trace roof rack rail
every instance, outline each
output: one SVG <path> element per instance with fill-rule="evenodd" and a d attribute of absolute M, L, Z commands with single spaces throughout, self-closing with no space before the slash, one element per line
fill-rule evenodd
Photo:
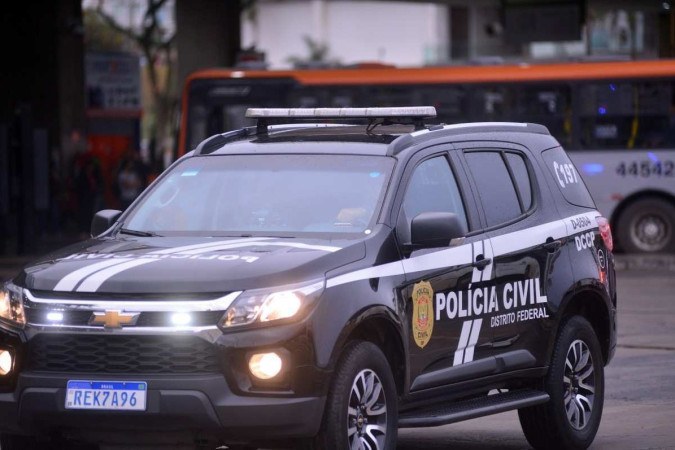
<path fill-rule="evenodd" d="M 413 106 L 409 107 L 380 107 L 358 108 L 247 108 L 246 117 L 257 119 L 257 131 L 265 134 L 269 125 L 296 121 L 311 120 L 322 120 L 326 119 L 339 120 L 367 119 L 374 120 L 381 119 L 387 123 L 413 123 L 417 129 L 422 129 L 424 125 L 423 120 L 436 117 L 436 109 L 431 106 Z"/>
<path fill-rule="evenodd" d="M 202 155 L 211 153 L 222 146 L 231 141 L 248 135 L 253 132 L 253 127 L 248 127 L 234 130 L 229 132 L 214 135 L 200 142 L 195 149 L 194 155 Z"/>
<path fill-rule="evenodd" d="M 481 132 L 485 133 L 494 132 L 522 132 L 547 135 L 550 135 L 548 128 L 544 125 L 532 123 L 510 122 L 466 122 L 468 123 L 446 124 L 436 125 L 401 136 L 391 142 L 389 153 L 395 155 L 412 144 L 443 136 L 450 136 Z"/>

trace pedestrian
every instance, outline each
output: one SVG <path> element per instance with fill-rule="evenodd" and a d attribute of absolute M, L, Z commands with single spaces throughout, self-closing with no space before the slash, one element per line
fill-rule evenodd
<path fill-rule="evenodd" d="M 132 152 L 122 162 L 117 177 L 117 190 L 122 210 L 126 210 L 142 191 L 146 185 L 146 172 L 144 169 L 144 165 L 136 153 Z"/>
<path fill-rule="evenodd" d="M 90 150 L 76 157 L 75 164 L 75 186 L 78 205 L 78 228 L 83 237 L 88 237 L 91 221 L 95 213 L 103 207 L 103 200 L 104 182 L 99 159 Z"/>

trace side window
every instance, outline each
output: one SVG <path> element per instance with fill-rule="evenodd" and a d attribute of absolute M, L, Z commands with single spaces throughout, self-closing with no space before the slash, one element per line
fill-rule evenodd
<path fill-rule="evenodd" d="M 575 166 L 561 147 L 557 147 L 543 152 L 542 155 L 547 167 L 567 202 L 579 206 L 591 208 L 595 208 L 594 202 Z"/>
<path fill-rule="evenodd" d="M 413 218 L 423 212 L 451 212 L 457 214 L 467 230 L 468 228 L 466 214 L 458 186 L 447 159 L 443 156 L 438 156 L 427 160 L 418 165 L 415 169 L 408 184 L 402 206 L 402 213 L 399 217 L 399 223 L 405 236 L 401 236 L 403 242 L 409 242 L 409 227 Z M 401 223 L 404 219 L 405 223 Z"/>
<path fill-rule="evenodd" d="M 501 153 L 496 151 L 465 152 L 465 158 L 475 181 L 487 220 L 488 227 L 498 225 L 520 216 L 523 212 L 519 201 L 517 192 Z"/>
<path fill-rule="evenodd" d="M 532 185 L 525 161 L 520 154 L 512 153 L 504 153 L 509 166 L 517 188 L 522 205 L 522 211 L 524 212 L 530 209 L 532 205 L 532 192 L 531 187 Z"/>

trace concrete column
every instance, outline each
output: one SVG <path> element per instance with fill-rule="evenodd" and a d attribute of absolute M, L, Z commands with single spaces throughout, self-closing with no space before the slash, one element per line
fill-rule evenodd
<path fill-rule="evenodd" d="M 61 0 L 57 18 L 56 54 L 58 63 L 57 68 L 56 78 L 58 96 L 57 101 L 59 116 L 59 135 L 62 151 L 61 158 L 63 167 L 72 159 L 76 150 L 71 142 L 74 134 L 86 134 L 84 52 L 84 29 L 82 18 L 81 0 Z"/>
<path fill-rule="evenodd" d="M 234 64 L 236 55 L 240 48 L 240 8 L 239 1 L 208 0 L 176 0 L 176 45 L 178 57 L 178 83 L 181 90 L 187 76 L 192 72 L 199 69 L 214 67 L 230 67 Z"/>

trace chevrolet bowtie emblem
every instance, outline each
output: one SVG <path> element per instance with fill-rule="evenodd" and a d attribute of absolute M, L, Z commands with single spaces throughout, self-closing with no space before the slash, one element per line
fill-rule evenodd
<path fill-rule="evenodd" d="M 104 312 L 94 312 L 89 321 L 89 325 L 102 325 L 107 329 L 119 329 L 125 326 L 132 326 L 136 324 L 140 313 L 124 313 L 120 311 L 112 310 L 108 310 Z"/>

